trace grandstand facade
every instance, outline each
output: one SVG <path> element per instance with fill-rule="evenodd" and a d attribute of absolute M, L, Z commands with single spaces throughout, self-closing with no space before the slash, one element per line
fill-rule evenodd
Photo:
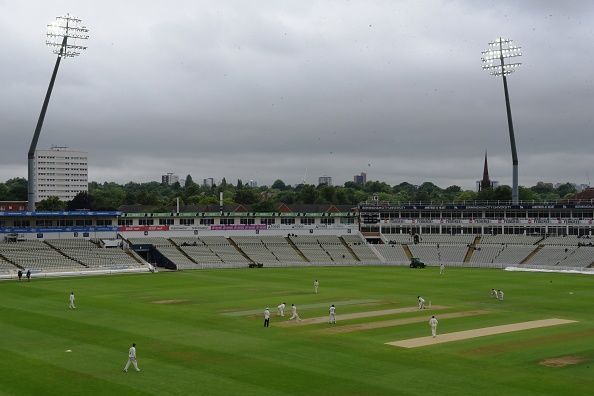
<path fill-rule="evenodd" d="M 429 265 L 439 265 L 502 268 L 508 266 L 518 266 L 553 269 L 584 269 L 594 267 L 593 203 L 589 202 L 543 204 L 523 203 L 516 206 L 498 203 L 447 204 L 443 205 L 415 204 L 363 203 L 357 207 L 330 205 L 294 206 L 280 205 L 275 212 L 255 212 L 244 206 L 206 207 L 190 207 L 196 211 L 157 213 L 130 210 L 125 212 L 0 212 L 0 276 L 27 270 L 37 273 L 60 273 L 104 271 L 144 271 L 152 268 L 151 264 L 175 270 L 261 267 L 368 265 L 408 265 L 414 256 Z"/>
<path fill-rule="evenodd" d="M 363 203 L 359 205 L 358 210 L 360 221 L 360 229 L 364 232 L 390 234 L 462 234 L 552 235 L 593 236 L 594 201 L 577 202 L 564 202 L 542 203 L 522 202 L 518 205 L 511 205 L 511 203 L 489 202 L 442 204 L 417 204 Z"/>

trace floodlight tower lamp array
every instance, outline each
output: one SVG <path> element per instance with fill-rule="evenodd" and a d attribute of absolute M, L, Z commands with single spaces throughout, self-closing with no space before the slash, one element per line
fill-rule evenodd
<path fill-rule="evenodd" d="M 518 159 L 509 96 L 507 82 L 507 76 L 515 71 L 521 64 L 520 62 L 510 63 L 506 63 L 505 60 L 522 56 L 521 47 L 512 44 L 513 40 L 499 38 L 494 41 L 489 43 L 489 49 L 482 51 L 482 69 L 495 76 L 501 76 L 503 81 L 509 133 L 512 153 L 513 176 L 512 199 L 512 204 L 519 204 L 518 175 Z"/>
<path fill-rule="evenodd" d="M 75 57 L 81 54 L 87 47 L 79 44 L 79 41 L 83 41 L 89 38 L 88 34 L 89 30 L 83 25 L 81 20 L 68 14 L 65 16 L 58 16 L 55 21 L 47 25 L 46 44 L 51 49 L 54 54 L 58 55 L 46 94 L 31 143 L 28 153 L 28 200 L 27 209 L 30 211 L 35 211 L 35 178 L 34 165 L 36 148 L 51 95 L 61 60 L 64 57 Z"/>

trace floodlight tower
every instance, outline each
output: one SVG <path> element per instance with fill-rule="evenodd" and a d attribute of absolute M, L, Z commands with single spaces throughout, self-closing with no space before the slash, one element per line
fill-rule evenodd
<path fill-rule="evenodd" d="M 88 30 L 83 24 L 81 20 L 70 15 L 58 16 L 55 21 L 47 25 L 46 45 L 51 48 L 53 53 L 58 55 L 48 88 L 45 97 L 28 153 L 28 211 L 35 211 L 34 174 L 34 161 L 37 144 L 58 70 L 62 57 L 74 57 L 80 55 L 87 47 L 78 44 L 80 41 L 89 39 Z"/>
<path fill-rule="evenodd" d="M 502 77 L 506 104 L 508 126 L 512 153 L 513 173 L 512 204 L 516 205 L 519 203 L 518 180 L 518 160 L 514 132 L 509 96 L 507 82 L 507 75 L 511 74 L 522 63 L 506 63 L 505 59 L 518 57 L 522 55 L 521 48 L 512 44 L 512 40 L 499 38 L 489 44 L 489 49 L 482 51 L 483 70 L 489 71 L 491 75 Z"/>

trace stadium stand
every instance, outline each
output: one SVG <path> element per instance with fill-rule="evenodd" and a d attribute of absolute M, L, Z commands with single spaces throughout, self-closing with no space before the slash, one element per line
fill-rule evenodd
<path fill-rule="evenodd" d="M 275 256 L 279 262 L 288 263 L 305 263 L 305 261 L 301 255 L 293 247 L 284 236 L 263 236 L 259 238 L 266 246 Z"/>
<path fill-rule="evenodd" d="M 419 243 L 426 244 L 462 244 L 467 245 L 473 243 L 476 235 L 470 234 L 464 234 L 462 235 L 458 234 L 454 235 L 442 234 L 423 234 L 419 236 Z"/>
<path fill-rule="evenodd" d="M 181 251 L 169 240 L 163 237 L 147 237 L 145 238 L 129 238 L 128 242 L 133 245 L 153 245 L 157 251 L 177 266 L 178 269 L 196 269 L 201 268 Z"/>
<path fill-rule="evenodd" d="M 352 254 L 345 246 L 342 242 L 338 236 L 332 235 L 322 235 L 315 237 L 320 245 L 328 254 L 334 262 L 351 262 L 358 261 Z"/>
<path fill-rule="evenodd" d="M 328 262 L 333 261 L 329 255 L 322 247 L 318 242 L 317 237 L 313 236 L 295 235 L 297 236 L 291 236 L 290 239 L 293 243 L 306 258 L 310 262 L 316 263 Z"/>
<path fill-rule="evenodd" d="M 205 245 L 203 241 L 198 238 L 186 238 L 174 237 L 170 239 L 188 256 L 199 266 L 193 265 L 187 262 L 182 259 L 183 263 L 180 262 L 181 268 L 178 266 L 179 269 L 202 268 L 208 268 L 216 266 L 222 263 L 222 261 L 209 247 Z"/>
<path fill-rule="evenodd" d="M 587 246 L 582 246 L 572 251 L 572 253 L 568 255 L 566 259 L 559 263 L 560 266 L 567 267 L 589 267 L 594 265 L 594 247 Z"/>
<path fill-rule="evenodd" d="M 519 264 L 531 254 L 537 247 L 533 245 L 510 245 L 504 246 L 504 249 L 494 258 L 493 263 L 502 264 Z"/>
<path fill-rule="evenodd" d="M 448 245 L 442 244 L 436 245 L 418 244 L 416 245 L 412 244 L 408 246 L 414 257 L 417 257 L 427 264 L 448 263 L 462 263 L 469 248 L 465 245 Z"/>
<path fill-rule="evenodd" d="M 359 259 L 360 261 L 369 262 L 377 262 L 381 261 L 377 256 L 374 251 L 370 248 L 365 240 L 359 235 L 354 235 L 343 235 L 342 237 L 343 241 L 347 244 Z"/>
<path fill-rule="evenodd" d="M 15 271 L 19 269 L 11 263 L 5 260 L 4 258 L 0 257 L 0 272 L 6 272 Z"/>
<path fill-rule="evenodd" d="M 32 240 L 6 243 L 0 243 L 0 254 L 23 269 L 29 269 L 39 271 L 81 270 L 85 268 L 83 265 L 65 256 L 42 241 Z"/>
<path fill-rule="evenodd" d="M 279 261 L 277 258 L 268 248 L 258 237 L 244 236 L 238 236 L 232 238 L 232 239 L 242 251 L 246 254 L 256 263 L 275 263 Z"/>
<path fill-rule="evenodd" d="M 224 264 L 231 264 L 229 265 L 220 265 L 220 268 L 230 268 L 235 266 L 235 264 L 248 264 L 249 260 L 234 246 L 230 243 L 228 239 L 222 236 L 206 236 L 200 238 L 204 243 L 207 246 L 219 257 Z"/>
<path fill-rule="evenodd" d="M 89 240 L 81 239 L 53 239 L 51 240 L 45 240 L 47 244 L 60 251 L 68 257 L 90 268 L 96 268 L 125 267 L 129 268 L 141 265 L 138 261 L 121 249 L 117 247 L 111 248 L 105 248 L 99 247 L 96 243 Z"/>
<path fill-rule="evenodd" d="M 594 241 L 591 239 L 581 238 L 575 235 L 570 235 L 566 236 L 551 236 L 546 238 L 540 243 L 543 245 L 548 245 L 569 246 L 578 246 L 578 244 L 588 244 Z"/>
<path fill-rule="evenodd" d="M 471 263 L 478 263 L 482 264 L 493 263 L 496 258 L 501 252 L 505 247 L 505 245 L 495 244 L 497 245 L 484 245 L 480 244 L 475 250 L 470 260 Z"/>
<path fill-rule="evenodd" d="M 384 244 L 382 245 L 374 245 L 375 248 L 378 252 L 383 257 L 386 262 L 398 264 L 406 264 L 410 263 L 410 259 L 407 257 L 405 252 L 400 244 Z"/>
<path fill-rule="evenodd" d="M 407 234 L 388 234 L 390 235 L 385 235 L 385 238 L 388 243 L 395 244 L 404 244 L 413 243 L 413 238 L 411 235 Z"/>
<path fill-rule="evenodd" d="M 474 246 L 476 234 L 456 235 L 437 235 L 425 234 L 418 244 L 414 244 L 410 235 L 404 234 L 383 235 L 384 239 L 393 238 L 402 241 L 408 241 L 406 245 L 396 242 L 388 244 L 369 245 L 360 233 L 344 235 L 303 235 L 233 236 L 229 238 L 216 236 L 157 238 L 129 238 L 131 244 L 151 244 L 180 269 L 223 268 L 243 267 L 252 262 L 262 264 L 267 267 L 353 265 L 410 264 L 407 248 L 413 257 L 417 257 L 429 265 L 436 265 L 440 262 L 449 265 L 476 266 L 482 267 L 516 265 L 577 268 L 592 266 L 594 247 L 583 246 L 591 240 L 585 238 L 549 237 L 549 244 L 541 244 L 544 237 L 519 235 L 482 235 L 478 244 Z M 70 248 L 85 249 L 85 243 L 78 240 L 61 242 L 54 245 L 86 265 L 92 265 L 84 255 L 70 253 Z"/>
<path fill-rule="evenodd" d="M 543 246 L 534 256 L 527 260 L 525 264 L 533 265 L 550 266 L 554 266 L 558 265 L 571 255 L 578 248 L 574 247 Z"/>
<path fill-rule="evenodd" d="M 508 234 L 500 234 L 494 235 L 486 234 L 481 236 L 480 244 L 508 244 L 529 245 L 533 245 L 539 242 L 544 237 L 538 236 L 514 235 Z"/>

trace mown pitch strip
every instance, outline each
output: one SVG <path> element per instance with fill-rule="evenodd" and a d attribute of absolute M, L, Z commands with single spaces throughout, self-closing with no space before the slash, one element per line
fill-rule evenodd
<path fill-rule="evenodd" d="M 317 308 L 328 307 L 332 304 L 339 306 L 358 305 L 371 304 L 379 302 L 375 299 L 360 299 L 358 300 L 348 300 L 342 301 L 307 304 L 301 304 L 297 307 L 300 309 L 313 309 Z M 263 313 L 264 308 L 256 309 L 241 311 L 223 312 L 222 315 L 236 317 L 254 315 Z M 276 305 L 272 306 L 271 304 L 270 308 L 276 309 Z M 284 310 L 290 311 L 290 305 Z"/>
<path fill-rule="evenodd" d="M 340 320 L 340 321 L 356 319 L 391 315 L 396 314 L 415 312 L 428 312 L 432 310 L 439 310 L 449 308 L 445 306 L 433 305 L 432 307 L 426 310 L 419 310 L 418 307 L 408 307 L 373 311 L 369 311 L 346 314 L 337 315 L 337 321 Z M 279 323 L 276 326 L 299 326 L 317 324 L 325 323 L 329 320 L 327 315 L 322 317 L 308 318 L 297 322 L 287 321 Z"/>
<path fill-rule="evenodd" d="M 390 342 L 385 344 L 398 347 L 409 348 L 421 347 L 443 343 L 463 340 L 480 337 L 532 329 L 572 323 L 576 323 L 578 321 L 553 318 L 549 319 L 539 320 L 496 326 L 476 329 L 442 334 L 438 334 L 435 338 L 430 336 Z"/>
<path fill-rule="evenodd" d="M 405 318 L 373 322 L 356 324 L 332 327 L 321 330 L 322 332 L 335 334 L 338 333 L 345 333 L 369 330 L 382 328 L 393 327 L 416 323 L 424 323 L 428 321 L 428 316 L 426 315 L 420 317 Z M 438 315 L 440 319 L 447 319 L 458 318 L 481 315 L 490 313 L 492 311 L 484 310 L 473 310 L 471 311 L 467 311 L 446 313 Z"/>

